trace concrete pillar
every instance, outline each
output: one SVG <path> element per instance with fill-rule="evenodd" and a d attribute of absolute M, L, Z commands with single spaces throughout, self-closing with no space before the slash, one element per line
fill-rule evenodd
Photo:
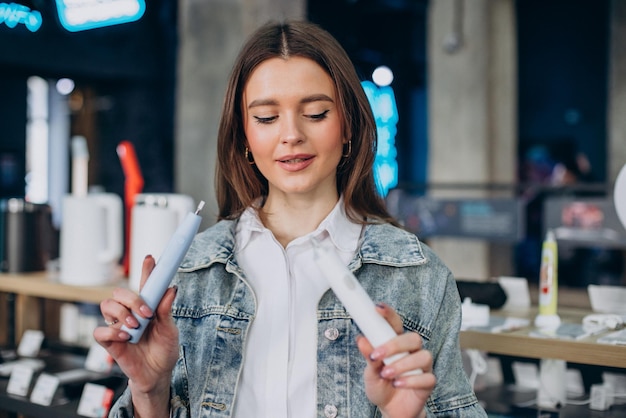
<path fill-rule="evenodd" d="M 179 0 L 179 34 L 175 140 L 175 192 L 191 195 L 196 201 L 203 200 L 207 203 L 203 212 L 203 225 L 207 226 L 215 222 L 218 211 L 214 188 L 214 176 L 218 125 L 223 97 L 229 72 L 237 54 L 246 37 L 260 25 L 271 19 L 302 18 L 305 14 L 305 0 Z"/>
<path fill-rule="evenodd" d="M 428 23 L 429 159 L 428 182 L 433 183 L 466 183 L 471 186 L 492 183 L 514 183 L 516 179 L 517 129 L 517 88 L 514 5 L 514 0 L 434 0 L 430 3 Z M 496 275 L 511 274 L 512 247 L 471 240 L 435 238 L 428 242 L 450 267 L 457 278 L 472 279 L 486 279 Z M 440 197 L 491 197 L 489 190 L 475 188 L 432 191 L 432 195 Z"/>

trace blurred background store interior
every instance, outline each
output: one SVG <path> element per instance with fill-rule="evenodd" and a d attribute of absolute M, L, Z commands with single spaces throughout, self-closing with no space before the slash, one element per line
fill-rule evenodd
<path fill-rule="evenodd" d="M 34 202 L 50 204 L 56 211 L 69 186 L 70 137 L 85 136 L 89 150 L 89 181 L 91 188 L 124 195 L 124 174 L 115 148 L 123 139 L 133 142 L 145 180 L 144 192 L 162 193 L 177 192 L 212 201 L 213 147 L 225 79 L 238 47 L 249 32 L 269 18 L 304 17 L 329 30 L 344 46 L 365 82 L 381 66 L 390 68 L 397 116 L 391 131 L 392 180 L 385 196 L 391 198 L 397 188 L 421 211 L 430 203 L 428 215 L 446 218 L 429 229 L 412 213 L 399 216 L 448 262 L 457 277 L 480 281 L 503 275 L 538 280 L 540 247 L 549 219 L 561 226 L 566 208 L 546 201 L 553 197 L 564 198 L 567 205 L 581 198 L 604 217 L 591 228 L 616 231 L 617 238 L 610 242 L 598 235 L 585 241 L 562 240 L 560 276 L 564 286 L 583 287 L 590 283 L 624 285 L 624 252 L 626 233 L 611 213 L 612 186 L 617 172 L 626 161 L 621 91 L 626 89 L 626 48 L 617 42 L 626 25 L 626 6 L 617 0 L 332 0 L 242 2 L 149 0 L 139 20 L 105 27 L 71 31 L 63 27 L 55 1 L 17 0 L 0 3 L 0 198 L 21 197 Z M 464 228 L 462 215 L 470 213 L 504 220 L 504 232 L 491 224 L 474 234 Z M 444 222 L 461 222 L 451 227 Z"/>

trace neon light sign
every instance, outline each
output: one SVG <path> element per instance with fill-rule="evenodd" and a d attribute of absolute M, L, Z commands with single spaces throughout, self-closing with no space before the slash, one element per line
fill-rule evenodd
<path fill-rule="evenodd" d="M 13 29 L 19 24 L 23 24 L 30 32 L 35 32 L 42 26 L 42 17 L 40 11 L 32 10 L 26 6 L 14 3 L 0 3 L 0 24 L 5 23 L 7 27 Z"/>
<path fill-rule="evenodd" d="M 362 81 L 362 85 L 370 103 L 376 122 L 378 139 L 377 150 L 374 165 L 374 173 L 378 191 L 384 198 L 390 189 L 398 184 L 398 166 L 396 158 L 397 154 L 397 150 L 395 146 L 395 138 L 397 131 L 396 125 L 398 121 L 398 112 L 396 104 L 394 92 L 392 86 L 383 86 L 379 87 L 369 81 Z"/>
<path fill-rule="evenodd" d="M 57 9 L 62 26 L 68 31 L 73 32 L 108 26 L 136 21 L 142 17 L 145 11 L 145 0 L 56 0 Z"/>

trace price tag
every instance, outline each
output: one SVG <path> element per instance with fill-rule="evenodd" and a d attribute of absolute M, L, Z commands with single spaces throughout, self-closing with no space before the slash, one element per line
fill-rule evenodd
<path fill-rule="evenodd" d="M 21 365 L 16 365 L 13 369 L 10 376 L 7 388 L 7 393 L 19 396 L 27 396 L 34 373 L 34 371 L 32 368 Z"/>
<path fill-rule="evenodd" d="M 17 351 L 18 356 L 27 357 L 36 357 L 39 353 L 44 337 L 43 331 L 38 330 L 26 330 L 23 334 L 19 345 Z"/>
<path fill-rule="evenodd" d="M 110 408 L 114 393 L 113 390 L 101 385 L 97 385 L 92 383 L 86 383 L 85 385 L 78 405 L 77 414 L 83 416 L 93 418 L 105 418 Z"/>
<path fill-rule="evenodd" d="M 42 405 L 47 406 L 51 405 L 55 393 L 59 385 L 59 378 L 55 376 L 49 374 L 43 373 L 38 378 L 36 382 L 30 397 L 30 401 L 34 403 Z"/>
<path fill-rule="evenodd" d="M 87 355 L 85 362 L 85 369 L 96 372 L 108 372 L 111 370 L 113 363 L 113 359 L 105 349 L 100 345 L 96 343 L 91 346 Z"/>

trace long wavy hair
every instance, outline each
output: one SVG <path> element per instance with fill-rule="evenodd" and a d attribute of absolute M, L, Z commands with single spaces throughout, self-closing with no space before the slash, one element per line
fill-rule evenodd
<path fill-rule="evenodd" d="M 371 108 L 353 64 L 345 51 L 334 37 L 320 27 L 310 22 L 300 21 L 268 22 L 250 36 L 237 57 L 228 82 L 219 126 L 216 174 L 216 191 L 219 208 L 219 219 L 234 219 L 260 198 L 266 197 L 268 192 L 268 182 L 254 165 L 249 164 L 246 155 L 246 139 L 244 130 L 242 96 L 247 80 L 258 65 L 271 58 L 305 57 L 312 60 L 327 72 L 334 84 L 338 97 L 338 105 L 343 118 L 344 137 L 351 141 L 350 153 L 340 161 L 337 171 L 336 183 L 339 194 L 343 195 L 346 211 L 351 220 L 358 223 L 387 222 L 396 223 L 387 211 L 383 200 L 376 190 L 373 167 L 377 143 L 376 125 Z"/>

